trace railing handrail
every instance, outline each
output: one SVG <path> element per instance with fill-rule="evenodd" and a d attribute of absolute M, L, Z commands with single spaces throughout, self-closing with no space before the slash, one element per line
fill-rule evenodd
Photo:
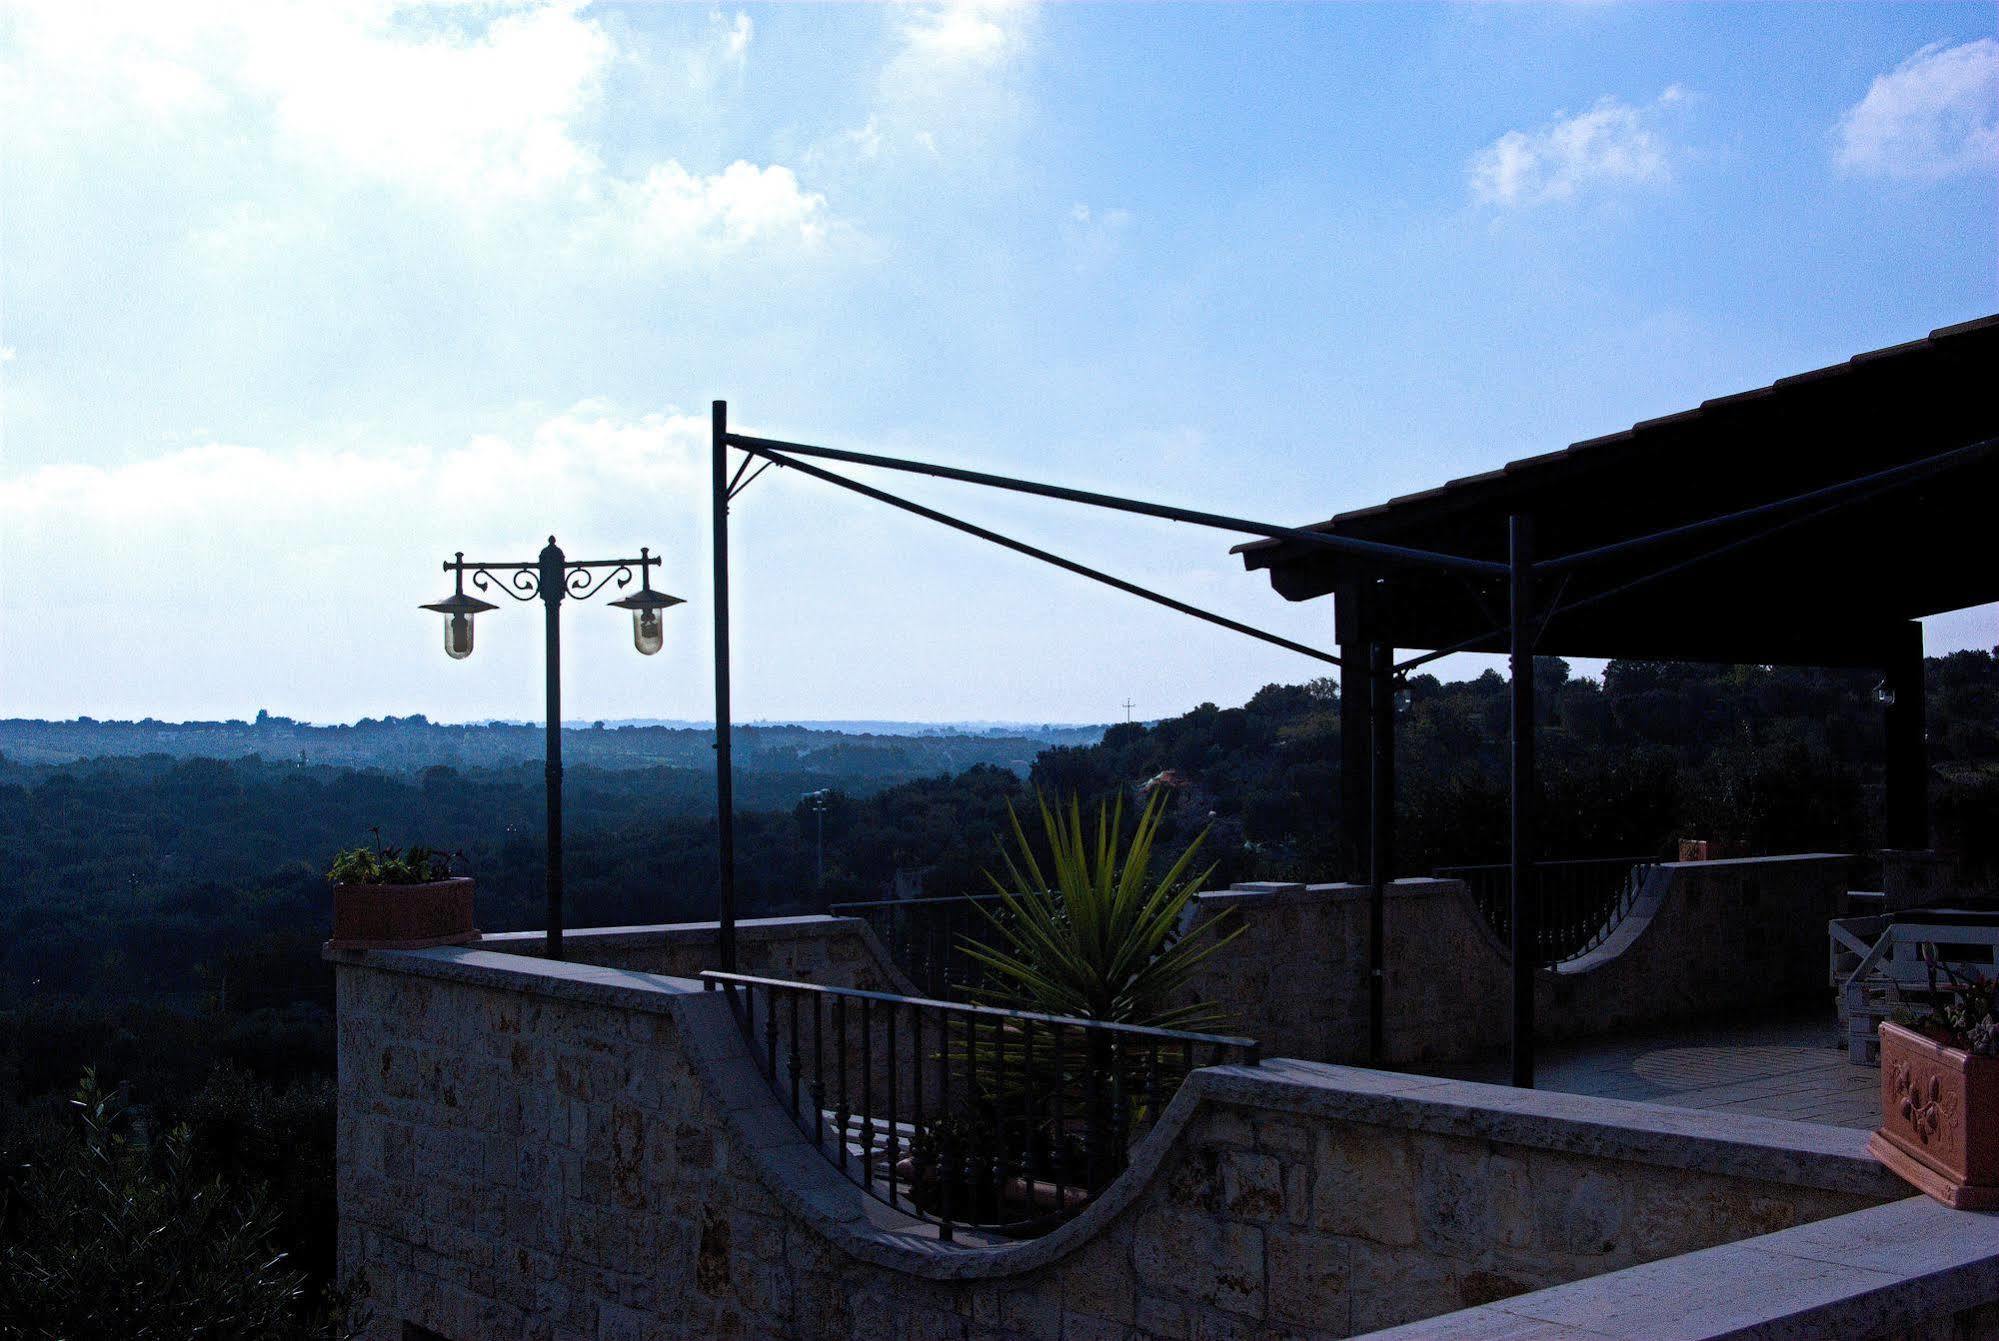
<path fill-rule="evenodd" d="M 844 902 L 827 905 L 828 913 L 836 915 L 856 910 L 890 909 L 956 903 L 997 901 L 1004 897 L 1021 897 L 1017 895 L 1003 896 L 997 893 L 931 896 L 908 899 L 894 899 Z"/>
<path fill-rule="evenodd" d="M 698 976 L 706 984 L 781 988 L 787 991 L 924 1008 L 991 1019 L 1075 1027 L 1147 1038 L 1234 1048 L 1247 1052 L 1252 1065 L 1260 1060 L 1260 1042 L 1250 1038 L 1176 1030 L 1111 1021 L 1039 1013 L 891 993 L 712 970 L 705 970 Z"/>

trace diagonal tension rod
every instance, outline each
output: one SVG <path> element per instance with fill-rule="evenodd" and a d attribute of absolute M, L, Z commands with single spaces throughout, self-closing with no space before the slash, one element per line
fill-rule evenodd
<path fill-rule="evenodd" d="M 1388 564 L 1501 577 L 1509 571 L 1504 563 L 1413 548 L 1142 501 L 918 461 L 761 438 L 732 433 L 725 438 L 728 444 L 755 455 L 777 452 L 793 457 L 813 457 L 919 474 L 1233 532 L 1302 543 Z"/>
<path fill-rule="evenodd" d="M 781 468 L 795 469 L 809 476 L 1103 584 L 1173 610 L 1337 667 L 1342 663 L 1337 656 L 1189 604 L 988 529 L 799 460 L 764 445 L 743 450 Z"/>

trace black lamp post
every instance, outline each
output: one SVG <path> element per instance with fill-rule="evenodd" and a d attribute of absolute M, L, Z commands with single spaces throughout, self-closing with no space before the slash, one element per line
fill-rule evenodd
<path fill-rule="evenodd" d="M 649 569 L 661 563 L 643 547 L 638 558 L 591 561 L 569 561 L 551 536 L 535 562 L 467 562 L 460 551 L 442 567 L 456 579 L 452 597 L 420 607 L 445 615 L 444 636 L 446 655 L 461 660 L 472 654 L 474 616 L 500 607 L 464 592 L 468 572 L 476 590 L 497 590 L 522 603 L 539 597 L 545 606 L 547 879 L 547 954 L 561 959 L 563 918 L 561 715 L 559 609 L 565 599 L 587 600 L 611 585 L 628 587 L 636 569 L 641 589 L 608 604 L 632 611 L 634 646 L 643 656 L 658 653 L 663 643 L 661 613 L 683 599 L 651 590 Z"/>

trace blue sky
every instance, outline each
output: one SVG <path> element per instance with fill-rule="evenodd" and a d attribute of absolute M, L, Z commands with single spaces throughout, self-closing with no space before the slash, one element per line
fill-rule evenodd
<path fill-rule="evenodd" d="M 1353 5 L 415 6 L 358 4 L 14 5 L 0 37 L 0 712 L 42 716 L 536 716 L 540 633 L 527 610 L 490 616 L 472 660 L 447 663 L 421 602 L 445 594 L 436 564 L 453 550 L 528 558 L 551 530 L 578 556 L 655 548 L 678 595 L 665 654 L 639 659 L 612 611 L 577 605 L 566 616 L 571 715 L 701 717 L 708 707 L 706 403 L 726 396 L 742 430 L 903 453 L 1287 522 L 1309 521 L 1999 309 L 1999 52 L 1991 5 Z M 774 471 L 737 502 L 734 525 L 739 716 L 1101 720 L 1230 701 L 1317 667 Z M 905 480 L 888 486 L 1310 643 L 1330 640 L 1330 603 L 1288 606 L 1226 556 L 1229 537 Z M 1989 609 L 1932 622 L 1931 649 L 1999 642 Z"/>

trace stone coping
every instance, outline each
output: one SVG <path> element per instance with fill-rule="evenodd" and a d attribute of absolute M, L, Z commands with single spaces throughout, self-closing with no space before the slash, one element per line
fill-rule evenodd
<path fill-rule="evenodd" d="M 1810 1124 L 1284 1059 L 1198 1070 L 1191 1075 L 1132 1154 L 1128 1171 L 1078 1217 L 1039 1239 L 993 1246 L 948 1245 L 910 1232 L 836 1170 L 785 1115 L 749 1053 L 724 996 L 688 979 L 464 947 L 326 952 L 334 963 L 672 1017 L 696 1071 L 774 1196 L 842 1251 L 885 1267 L 935 1279 L 1004 1278 L 1051 1264 L 1102 1232 L 1143 1193 L 1201 1107 L 1215 1103 L 1451 1135 L 1555 1151 L 1892 1198 L 1908 1189 L 1865 1153 L 1865 1133 Z"/>
<path fill-rule="evenodd" d="M 1194 897 L 1197 904 L 1229 907 L 1260 903 L 1313 903 L 1364 900 L 1371 895 L 1372 886 L 1366 883 L 1336 883 L 1248 882 L 1234 885 L 1225 890 L 1201 892 Z M 1454 879 L 1430 877 L 1404 877 L 1384 885 L 1384 897 L 1408 897 L 1432 895 L 1444 888 L 1461 888 L 1461 882 Z"/>
<path fill-rule="evenodd" d="M 1194 1073 L 1200 1092 L 1219 1100 L 1276 1111 L 1490 1141 L 1560 1152 L 1892 1199 L 1908 1189 L 1866 1152 L 1866 1131 L 1714 1110 L 1683 1109 L 1657 1104 L 1278 1058 L 1256 1067 L 1218 1066 Z"/>
<path fill-rule="evenodd" d="M 555 961 L 516 952 L 484 949 L 475 944 L 414 950 L 324 950 L 322 957 L 332 963 L 462 983 L 499 990 L 651 1013 L 671 1013 L 678 997 L 708 994 L 701 982 L 634 970 L 606 967 L 567 960 Z"/>
<path fill-rule="evenodd" d="M 1732 858 L 1719 858 L 1697 861 L 1662 861 L 1656 864 L 1664 868 L 1678 870 L 1699 870 L 1709 868 L 1737 868 L 1760 865 L 1809 862 L 1852 861 L 1852 854 L 1825 852 L 1808 852 Z"/>
<path fill-rule="evenodd" d="M 1627 1338 L 1631 1341 L 1786 1341 L 1790 1338 L 1869 1337 L 1910 1333 L 1999 1299 L 1999 1215 L 1954 1211 L 1925 1197 L 1915 1197 L 1518 1296 L 1368 1335 L 1376 1341 L 1532 1341 L 1541 1337 Z"/>
<path fill-rule="evenodd" d="M 714 921 L 564 929 L 564 943 L 607 948 L 641 948 L 654 944 L 705 945 L 719 943 L 719 923 Z M 738 920 L 736 926 L 739 942 L 854 935 L 866 926 L 865 919 L 818 914 Z M 484 935 L 478 945 L 506 952 L 527 952 L 527 947 L 545 942 L 545 929 Z"/>

